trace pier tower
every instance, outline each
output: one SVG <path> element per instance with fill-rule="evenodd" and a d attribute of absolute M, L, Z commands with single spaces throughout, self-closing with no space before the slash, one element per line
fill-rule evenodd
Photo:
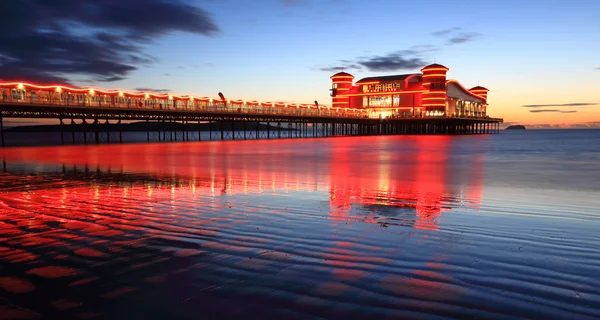
<path fill-rule="evenodd" d="M 469 91 L 472 93 L 481 97 L 487 101 L 487 97 L 489 90 L 486 88 L 481 86 L 478 86 L 471 88 Z"/>
<path fill-rule="evenodd" d="M 339 72 L 330 77 L 332 81 L 331 95 L 332 97 L 332 107 L 347 108 L 349 107 L 349 98 L 344 95 L 349 93 L 353 85 L 354 76 L 348 73 L 344 72 Z"/>
<path fill-rule="evenodd" d="M 421 69 L 423 76 L 423 87 L 425 90 L 422 95 L 422 105 L 426 116 L 445 116 L 446 110 L 446 100 L 447 96 L 446 91 L 446 75 L 449 69 L 449 68 L 439 64 L 432 64 Z"/>

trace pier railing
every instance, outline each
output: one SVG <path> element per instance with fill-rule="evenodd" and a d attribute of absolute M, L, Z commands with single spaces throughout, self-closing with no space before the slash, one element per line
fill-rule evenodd
<path fill-rule="evenodd" d="M 163 105 L 150 100 L 144 101 L 126 101 L 118 104 L 115 100 L 89 100 L 59 99 L 55 98 L 49 99 L 38 99 L 34 98 L 24 99 L 16 99 L 9 96 L 2 96 L 0 100 L 0 104 L 11 105 L 25 105 L 86 108 L 106 108 L 126 110 L 143 110 L 193 112 L 219 113 L 247 114 L 296 116 L 303 117 L 323 117 L 363 119 L 368 117 L 367 113 L 363 109 L 339 108 L 335 108 L 323 106 L 303 105 L 279 105 L 275 103 L 270 105 L 246 103 L 240 103 L 215 101 L 211 102 L 197 101 L 185 101 L 179 100 Z"/>
<path fill-rule="evenodd" d="M 187 112 L 196 112 L 222 114 L 224 113 L 240 115 L 274 115 L 304 117 L 360 119 L 385 119 L 371 114 L 364 109 L 342 108 L 334 108 L 326 106 L 272 103 L 272 104 L 241 102 L 243 103 L 214 101 L 173 100 L 165 105 L 152 100 L 123 101 L 119 103 L 114 99 L 87 99 L 83 100 L 52 98 L 37 98 L 33 97 L 25 99 L 4 95 L 0 99 L 0 105 L 22 105 L 60 107 L 91 108 L 105 108 L 122 110 L 126 111 L 145 110 Z M 428 116 L 421 114 L 407 115 L 398 113 L 386 118 L 391 120 L 398 119 L 441 119 L 446 118 L 490 120 L 502 120 L 486 116 L 465 115 L 455 116 Z"/>

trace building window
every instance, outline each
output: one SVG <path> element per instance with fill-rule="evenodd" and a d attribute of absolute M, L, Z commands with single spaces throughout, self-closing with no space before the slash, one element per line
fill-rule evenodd
<path fill-rule="evenodd" d="M 392 97 L 390 96 L 374 96 L 369 98 L 369 105 L 370 107 L 374 107 L 391 106 L 392 101 Z"/>

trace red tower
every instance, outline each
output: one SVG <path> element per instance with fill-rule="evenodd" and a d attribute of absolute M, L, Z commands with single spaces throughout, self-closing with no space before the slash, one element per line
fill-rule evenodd
<path fill-rule="evenodd" d="M 423 76 L 423 86 L 427 91 L 422 94 L 422 105 L 427 116 L 444 116 L 446 108 L 446 74 L 449 69 L 443 65 L 437 64 L 432 64 L 421 69 Z"/>
<path fill-rule="evenodd" d="M 330 77 L 332 80 L 332 87 L 331 91 L 332 101 L 332 106 L 335 107 L 345 108 L 349 107 L 349 97 L 340 97 L 339 95 L 347 94 L 350 90 L 352 88 L 354 76 L 348 73 L 344 72 L 339 72 Z"/>
<path fill-rule="evenodd" d="M 486 115 L 487 103 L 487 97 L 489 90 L 486 88 L 481 86 L 477 86 L 475 87 L 470 89 L 469 91 L 474 94 L 481 97 L 485 100 L 485 102 L 482 106 L 480 117 L 482 115 Z"/>
<path fill-rule="evenodd" d="M 489 91 L 487 88 L 481 86 L 478 86 L 474 87 L 469 90 L 470 92 L 483 98 L 487 103 L 487 95 Z"/>

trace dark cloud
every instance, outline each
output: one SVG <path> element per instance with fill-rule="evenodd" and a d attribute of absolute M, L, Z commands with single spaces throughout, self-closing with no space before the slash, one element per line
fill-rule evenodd
<path fill-rule="evenodd" d="M 136 91 L 141 92 L 169 92 L 172 90 L 168 89 L 161 89 L 151 88 L 147 88 L 141 87 L 143 88 L 135 88 Z"/>
<path fill-rule="evenodd" d="M 472 41 L 480 37 L 482 35 L 480 34 L 475 32 L 471 32 L 469 33 L 461 33 L 451 37 L 448 39 L 447 44 L 451 45 L 456 44 L 460 44 Z"/>
<path fill-rule="evenodd" d="M 595 70 L 600 70 L 600 67 L 596 67 L 598 68 L 595 68 Z"/>
<path fill-rule="evenodd" d="M 460 44 L 472 41 L 476 39 L 482 35 L 476 32 L 462 32 L 462 29 L 459 27 L 454 27 L 450 28 L 437 31 L 431 33 L 434 37 L 447 38 L 446 44 L 449 45 Z"/>
<path fill-rule="evenodd" d="M 547 113 L 551 112 L 564 113 L 575 113 L 578 111 L 574 110 L 567 110 L 549 109 L 534 109 L 536 110 L 531 110 L 528 112 L 535 113 Z"/>
<path fill-rule="evenodd" d="M 346 64 L 348 65 L 339 66 L 325 67 L 318 69 L 322 71 L 332 72 L 336 72 L 352 70 L 358 70 L 362 69 L 362 67 L 358 65 L 354 64 Z"/>
<path fill-rule="evenodd" d="M 529 108 L 533 108 L 552 107 L 577 107 L 594 106 L 599 104 L 597 103 L 567 103 L 565 104 L 541 104 L 523 105 L 522 107 Z"/>
<path fill-rule="evenodd" d="M 27 80 L 39 82 L 67 82 L 76 75 L 92 78 L 96 81 L 119 81 L 142 65 L 154 62 L 153 58 L 143 53 L 144 46 L 152 42 L 157 38 L 172 32 L 186 32 L 202 35 L 212 35 L 218 32 L 218 28 L 208 13 L 203 9 L 193 6 L 182 0 L 100 0 L 92 1 L 70 0 L 26 0 L 22 1 L 9 1 L 2 6 L 2 17 L 0 23 L 0 79 L 9 80 Z"/>
<path fill-rule="evenodd" d="M 414 70 L 423 67 L 429 63 L 423 58 L 424 55 L 440 50 L 436 47 L 431 45 L 420 45 L 418 46 L 414 46 L 409 49 L 394 52 L 384 55 L 377 55 L 360 57 L 354 60 L 342 60 L 337 64 L 332 66 L 319 68 L 322 71 L 333 72 L 347 70 L 360 70 L 364 68 L 370 71 L 378 72 L 385 71 Z"/>
<path fill-rule="evenodd" d="M 357 61 L 358 64 L 365 67 L 370 71 L 387 71 L 410 70 L 420 68 L 426 65 L 427 61 L 415 55 L 415 51 L 410 50 L 400 51 L 381 56 L 375 56 L 363 58 Z"/>
<path fill-rule="evenodd" d="M 457 27 L 454 27 L 446 29 L 436 31 L 431 33 L 433 36 L 440 37 L 444 37 L 461 30 L 461 28 Z"/>

